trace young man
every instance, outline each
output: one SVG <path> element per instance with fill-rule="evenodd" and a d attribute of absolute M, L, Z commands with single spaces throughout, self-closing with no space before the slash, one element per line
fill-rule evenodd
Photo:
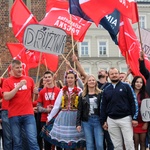
<path fill-rule="evenodd" d="M 54 86 L 53 75 L 53 73 L 49 71 L 45 71 L 43 79 L 44 78 L 46 83 L 45 84 L 45 88 L 42 89 L 39 94 L 37 107 L 38 107 L 38 111 L 41 112 L 41 130 L 42 128 L 46 123 L 47 119 L 48 112 L 49 113 L 50 113 L 52 109 L 58 94 L 60 90 L 59 88 Z M 44 146 L 45 150 L 49 150 L 51 148 L 51 144 L 45 140 L 44 141 Z"/>
<path fill-rule="evenodd" d="M 133 90 L 129 84 L 120 81 L 119 76 L 119 71 L 115 68 L 110 68 L 108 75 L 111 81 L 111 84 L 107 86 L 104 90 L 102 98 L 101 109 L 101 122 L 103 126 L 103 128 L 109 132 L 111 139 L 114 145 L 114 150 L 117 150 L 122 149 L 123 145 L 123 141 L 124 140 L 126 150 L 134 150 L 133 133 L 133 127 L 131 126 L 137 126 L 138 122 L 137 123 L 138 109 L 138 104 L 136 98 L 136 96 Z M 123 135 L 123 140 L 121 139 Z"/>
<path fill-rule="evenodd" d="M 3 84 L 3 95 L 5 100 L 9 100 L 8 115 L 12 133 L 13 141 L 13 150 L 21 150 L 22 148 L 22 143 L 21 132 L 22 128 L 24 128 L 29 147 L 29 150 L 39 150 L 39 147 L 37 143 L 37 137 L 36 124 L 34 116 L 33 108 L 32 103 L 32 95 L 34 87 L 34 83 L 33 79 L 27 76 L 23 76 L 22 73 L 23 69 L 22 68 L 22 63 L 18 60 L 13 60 L 11 64 L 12 74 L 12 76 L 6 79 Z"/>

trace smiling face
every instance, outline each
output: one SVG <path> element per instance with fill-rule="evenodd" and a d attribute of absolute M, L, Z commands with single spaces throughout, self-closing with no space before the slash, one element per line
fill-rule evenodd
<path fill-rule="evenodd" d="M 50 74 L 45 74 L 44 76 L 44 80 L 42 80 L 46 82 L 46 84 L 51 85 L 49 84 L 53 84 L 53 76 Z"/>
<path fill-rule="evenodd" d="M 117 83 L 119 80 L 119 71 L 115 68 L 111 68 L 109 71 L 109 77 L 112 83 Z"/>
<path fill-rule="evenodd" d="M 142 86 L 143 86 L 143 82 L 142 78 L 138 78 L 135 83 L 135 89 L 137 90 L 141 90 Z"/>
<path fill-rule="evenodd" d="M 68 88 L 69 87 L 74 87 L 75 86 L 76 78 L 75 80 L 75 75 L 72 73 L 68 73 L 70 74 L 67 74 L 66 80 Z"/>
<path fill-rule="evenodd" d="M 90 76 L 87 80 L 87 86 L 90 88 L 94 88 L 95 87 L 97 83 L 96 79 L 92 76 Z"/>

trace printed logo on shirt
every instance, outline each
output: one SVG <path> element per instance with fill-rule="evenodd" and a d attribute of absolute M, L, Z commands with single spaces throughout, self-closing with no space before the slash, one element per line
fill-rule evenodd
<path fill-rule="evenodd" d="M 45 100 L 54 100 L 55 94 L 56 93 L 50 92 L 46 93 L 45 94 Z"/>
<path fill-rule="evenodd" d="M 19 87 L 19 90 L 26 90 L 27 89 L 27 85 L 23 85 L 20 89 Z M 14 87 L 15 87 L 20 83 L 14 83 Z"/>

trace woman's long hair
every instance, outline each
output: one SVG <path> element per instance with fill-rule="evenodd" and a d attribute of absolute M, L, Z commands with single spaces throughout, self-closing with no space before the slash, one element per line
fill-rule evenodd
<path fill-rule="evenodd" d="M 94 75 L 88 75 L 85 80 L 85 81 L 82 94 L 83 97 L 87 95 L 89 91 L 88 90 L 88 81 L 90 77 L 93 77 L 94 78 L 96 83 L 95 86 L 95 94 L 97 94 L 101 92 L 101 91 L 98 87 L 97 81 Z"/>
<path fill-rule="evenodd" d="M 139 92 L 140 96 L 140 98 L 141 100 L 145 98 L 146 98 L 146 86 L 143 78 L 141 77 L 143 76 L 135 76 L 132 81 L 131 85 L 134 90 L 135 90 L 135 83 L 137 80 L 137 79 L 141 78 L 143 83 L 143 84 Z"/>

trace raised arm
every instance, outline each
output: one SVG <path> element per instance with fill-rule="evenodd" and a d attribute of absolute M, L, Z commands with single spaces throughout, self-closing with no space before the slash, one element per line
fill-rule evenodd
<path fill-rule="evenodd" d="M 141 73 L 145 78 L 147 81 L 150 75 L 149 72 L 146 67 L 145 65 L 144 58 L 144 51 L 141 51 L 140 53 L 139 64 L 139 68 Z"/>

